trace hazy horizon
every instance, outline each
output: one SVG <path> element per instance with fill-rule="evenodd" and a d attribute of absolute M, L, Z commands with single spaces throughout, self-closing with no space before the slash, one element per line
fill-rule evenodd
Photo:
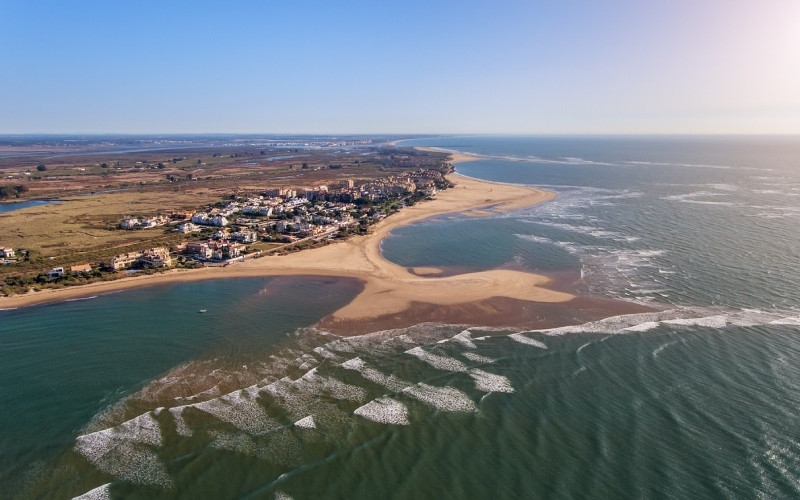
<path fill-rule="evenodd" d="M 800 5 L 790 0 L 767 0 L 758 4 L 741 0 L 680 1 L 659 4 L 620 0 L 603 3 L 504 2 L 500 7 L 476 1 L 425 3 L 416 0 L 398 5 L 305 1 L 284 5 L 191 3 L 191 7 L 149 1 L 128 5 L 89 1 L 74 5 L 51 1 L 32 3 L 12 0 L 0 6 L 0 43 L 11 48 L 5 59 L 5 78 L 0 79 L 0 134 L 141 135 L 217 134 L 350 135 L 388 134 L 441 135 L 784 135 L 800 133 Z"/>

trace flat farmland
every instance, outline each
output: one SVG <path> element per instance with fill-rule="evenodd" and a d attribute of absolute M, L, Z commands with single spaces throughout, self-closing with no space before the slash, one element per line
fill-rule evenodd
<path fill-rule="evenodd" d="M 46 205 L 0 214 L 0 232 L 3 246 L 35 250 L 45 257 L 56 257 L 68 254 L 74 257 L 92 250 L 108 250 L 123 249 L 131 245 L 154 244 L 180 239 L 183 235 L 165 235 L 165 230 L 173 227 L 168 226 L 137 230 L 122 230 L 117 228 L 122 218 L 128 215 L 150 215 L 165 214 L 172 210 L 187 210 L 218 201 L 220 197 L 210 191 L 185 193 L 164 191 L 145 192 L 123 192 L 74 197 L 57 204 Z M 121 252 L 112 250 L 111 255 Z"/>

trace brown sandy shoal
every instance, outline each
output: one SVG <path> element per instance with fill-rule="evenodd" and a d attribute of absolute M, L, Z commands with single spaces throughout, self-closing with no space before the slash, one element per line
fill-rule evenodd
<path fill-rule="evenodd" d="M 618 315 L 650 312 L 654 309 L 641 305 L 617 300 L 585 297 L 576 297 L 564 302 L 546 303 L 502 297 L 494 297 L 486 299 L 443 306 L 424 302 L 412 302 L 404 312 L 357 320 L 341 319 L 331 316 L 322 319 L 319 326 L 324 329 L 340 335 L 359 335 L 377 331 L 404 328 L 423 323 L 451 324 L 475 327 L 506 327 L 516 329 L 544 329 L 584 323 Z"/>
<path fill-rule="evenodd" d="M 150 285 L 228 278 L 291 275 L 355 277 L 364 283 L 364 289 L 354 300 L 325 319 L 325 323 L 340 332 L 355 333 L 349 325 L 374 321 L 385 326 L 393 321 L 403 324 L 425 318 L 438 318 L 443 322 L 464 323 L 465 318 L 474 316 L 475 324 L 497 325 L 497 316 L 513 317 L 507 305 L 497 309 L 497 304 L 506 304 L 503 299 L 541 304 L 566 303 L 574 299 L 574 295 L 547 288 L 550 278 L 521 271 L 502 269 L 446 276 L 420 276 L 383 258 L 380 251 L 380 243 L 393 229 L 436 215 L 455 213 L 483 216 L 488 207 L 495 212 L 519 209 L 553 199 L 554 193 L 530 187 L 493 183 L 452 174 L 453 188 L 440 192 L 434 200 L 408 207 L 377 224 L 370 235 L 357 237 L 331 245 L 282 256 L 268 256 L 227 266 L 192 270 L 173 270 L 160 274 L 134 277 L 80 286 L 35 292 L 0 299 L 0 308 L 11 308 L 88 296 Z M 463 311 L 471 308 L 482 313 L 469 316 Z"/>

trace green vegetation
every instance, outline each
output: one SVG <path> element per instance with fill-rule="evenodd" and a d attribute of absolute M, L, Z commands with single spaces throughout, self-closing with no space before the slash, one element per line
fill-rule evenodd
<path fill-rule="evenodd" d="M 24 185 L 15 185 L 11 186 L 0 186 L 0 199 L 5 199 L 13 197 L 18 198 L 23 194 L 28 192 L 29 188 Z"/>

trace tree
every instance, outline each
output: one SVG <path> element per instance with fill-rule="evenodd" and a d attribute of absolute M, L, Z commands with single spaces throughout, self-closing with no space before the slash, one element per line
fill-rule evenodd
<path fill-rule="evenodd" d="M 101 163 L 100 167 L 104 169 L 108 168 L 108 164 L 104 162 L 105 163 Z"/>
<path fill-rule="evenodd" d="M 47 170 L 47 168 L 44 164 L 40 164 L 36 166 L 37 171 L 43 172 Z"/>

